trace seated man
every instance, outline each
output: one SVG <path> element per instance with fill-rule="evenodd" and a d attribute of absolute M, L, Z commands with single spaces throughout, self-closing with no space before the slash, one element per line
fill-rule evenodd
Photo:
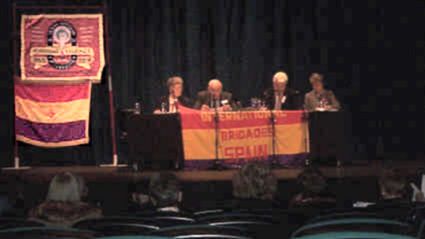
<path fill-rule="evenodd" d="M 284 72 L 277 72 L 273 77 L 273 88 L 267 89 L 264 93 L 264 99 L 266 107 L 270 110 L 296 110 L 301 109 L 301 104 L 299 98 L 298 91 L 291 89 L 287 87 L 288 79 L 288 75 Z"/>
<path fill-rule="evenodd" d="M 149 191 L 148 195 L 140 193 L 132 193 L 132 201 L 134 202 L 126 213 L 126 215 L 131 216 L 135 215 L 149 218 L 153 218 L 162 226 L 172 226 L 188 224 L 194 221 L 191 214 L 186 211 L 181 209 L 182 194 L 180 182 L 176 176 L 172 173 L 164 172 L 156 173 L 151 177 L 149 185 Z"/>
<path fill-rule="evenodd" d="M 310 111 L 336 111 L 340 109 L 340 104 L 334 94 L 331 90 L 325 90 L 323 80 L 323 75 L 318 73 L 311 73 L 309 80 L 311 84 L 313 89 L 305 95 L 304 106 L 305 110 Z"/>
<path fill-rule="evenodd" d="M 163 96 L 162 96 L 156 106 L 154 113 L 163 113 L 167 112 L 174 113 L 178 111 L 178 106 L 181 105 L 187 107 L 191 107 L 192 105 L 191 100 L 183 95 L 183 83 L 184 83 L 182 78 L 178 76 L 172 76 L 167 80 L 168 94 L 169 95 Z"/>
<path fill-rule="evenodd" d="M 378 202 L 357 202 L 353 204 L 354 207 L 365 210 L 368 212 L 373 212 L 378 214 L 387 218 L 396 219 L 405 219 L 409 213 L 411 208 L 411 204 L 407 197 L 407 182 L 405 177 L 400 170 L 396 169 L 385 169 L 381 175 L 378 180 L 379 192 L 380 193 Z"/>
<path fill-rule="evenodd" d="M 217 79 L 213 79 L 209 81 L 207 90 L 199 92 L 197 96 L 197 99 L 195 103 L 194 108 L 204 110 L 212 110 L 216 109 L 219 111 L 230 111 L 234 108 L 232 100 L 232 94 L 228 92 L 223 91 L 223 86 L 221 82 Z"/>
<path fill-rule="evenodd" d="M 170 173 L 158 173 L 153 175 L 150 181 L 149 188 L 149 194 L 150 200 L 152 204 L 156 209 L 156 211 L 161 212 L 171 212 L 176 213 L 180 212 L 179 204 L 182 200 L 182 193 L 180 183 L 178 179 L 174 174 Z"/>
<path fill-rule="evenodd" d="M 327 192 L 327 180 L 320 170 L 312 166 L 306 168 L 298 175 L 297 180 L 301 187 L 302 185 L 302 190 L 291 199 L 289 206 L 291 208 L 295 208 L 310 207 L 320 209 L 332 208 L 336 206 L 336 201 L 335 197 Z"/>

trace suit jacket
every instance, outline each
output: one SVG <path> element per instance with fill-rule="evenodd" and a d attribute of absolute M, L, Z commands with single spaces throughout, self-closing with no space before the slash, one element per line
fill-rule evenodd
<path fill-rule="evenodd" d="M 331 107 L 332 108 L 338 110 L 340 109 L 340 104 L 338 100 L 336 98 L 334 94 L 331 90 L 324 90 L 324 91 L 319 97 L 313 90 L 305 94 L 304 101 L 304 108 L 308 111 L 315 111 L 315 109 L 319 106 L 320 98 L 323 98 Z"/>
<path fill-rule="evenodd" d="M 196 109 L 200 109 L 203 104 L 204 106 L 204 104 L 209 106 L 212 107 L 211 104 L 212 101 L 210 93 L 206 90 L 204 91 L 198 92 L 196 101 L 194 105 L 195 110 Z M 223 106 L 223 101 L 227 100 L 229 105 L 233 108 L 235 108 L 234 102 L 232 100 L 232 94 L 228 92 L 223 91 L 220 96 L 219 105 L 222 106 Z"/>
<path fill-rule="evenodd" d="M 284 96 L 286 96 L 286 100 L 285 101 L 281 106 L 281 110 L 297 110 L 302 108 L 302 102 L 301 104 L 302 99 L 300 99 L 300 95 L 299 95 L 298 91 L 288 88 L 285 91 Z M 273 110 L 275 105 L 275 98 L 276 100 L 274 89 L 272 88 L 268 88 L 264 93 L 264 98 L 266 106 L 269 110 Z"/>
<path fill-rule="evenodd" d="M 155 105 L 155 109 L 161 109 L 163 103 L 165 104 L 165 108 L 166 112 L 168 112 L 170 104 L 169 103 L 169 95 L 167 95 L 159 98 L 159 99 Z M 179 99 L 178 100 L 179 104 L 185 107 L 192 107 L 193 105 L 192 100 L 189 98 L 185 96 L 181 96 L 177 98 Z"/>

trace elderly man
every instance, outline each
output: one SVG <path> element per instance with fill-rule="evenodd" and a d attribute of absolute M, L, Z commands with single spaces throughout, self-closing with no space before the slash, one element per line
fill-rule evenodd
<path fill-rule="evenodd" d="M 202 91 L 198 93 L 196 102 L 195 103 L 194 108 L 204 110 L 212 110 L 216 109 L 219 111 L 228 111 L 232 110 L 233 105 L 232 98 L 232 94 L 228 92 L 222 91 L 223 87 L 221 82 L 217 79 L 211 79 L 208 84 L 208 88 L 206 91 Z"/>
<path fill-rule="evenodd" d="M 325 90 L 323 80 L 323 75 L 318 73 L 311 73 L 309 80 L 311 84 L 313 89 L 305 95 L 304 102 L 304 106 L 305 110 L 310 111 L 336 111 L 340 109 L 340 104 L 334 94 L 331 90 Z"/>
<path fill-rule="evenodd" d="M 272 110 L 296 110 L 301 108 L 301 105 L 298 94 L 299 95 L 298 91 L 288 88 L 287 89 L 288 78 L 287 73 L 283 72 L 277 72 L 273 77 L 273 88 L 269 89 L 264 92 L 264 98 L 267 109 Z"/>
<path fill-rule="evenodd" d="M 178 76 L 172 76 L 167 80 L 168 94 L 169 95 L 163 96 L 161 97 L 159 101 L 156 105 L 154 113 L 164 113 L 168 112 L 170 113 L 174 113 L 178 111 L 178 106 L 181 105 L 187 107 L 191 107 L 191 100 L 187 97 L 183 96 L 183 83 L 184 83 L 182 78 Z"/>

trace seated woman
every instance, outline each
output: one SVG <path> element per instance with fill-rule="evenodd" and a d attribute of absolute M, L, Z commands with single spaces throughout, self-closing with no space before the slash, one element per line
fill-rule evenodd
<path fill-rule="evenodd" d="M 102 216 L 102 210 L 89 204 L 81 201 L 82 193 L 84 190 L 81 186 L 78 178 L 74 175 L 67 172 L 55 176 L 50 183 L 47 196 L 45 201 L 36 207 L 30 210 L 29 215 L 29 219 L 43 223 L 47 225 L 64 226 L 71 226 L 77 222 L 82 220 L 98 218 Z"/>
<path fill-rule="evenodd" d="M 339 102 L 332 91 L 324 88 L 323 75 L 318 73 L 312 73 L 309 78 L 310 83 L 312 86 L 312 90 L 305 95 L 304 106 L 305 110 L 310 111 L 338 111 L 341 107 Z"/>
<path fill-rule="evenodd" d="M 302 186 L 302 191 L 294 196 L 291 200 L 289 206 L 290 208 L 307 207 L 311 207 L 319 209 L 328 208 L 336 206 L 336 199 L 325 191 L 327 184 L 326 179 L 322 173 L 316 168 L 312 167 L 308 167 L 302 172 L 298 175 L 297 179 L 298 183 Z"/>

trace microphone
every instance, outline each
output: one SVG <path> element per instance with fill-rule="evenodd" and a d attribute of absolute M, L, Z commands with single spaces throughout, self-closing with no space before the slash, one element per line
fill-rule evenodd
<path fill-rule="evenodd" d="M 209 95 L 210 99 L 210 108 L 212 108 L 216 109 L 220 107 L 220 105 L 221 101 L 219 99 L 215 99 L 213 95 L 213 94 L 210 93 Z"/>
<path fill-rule="evenodd" d="M 175 109 L 175 110 L 177 113 L 179 109 L 179 105 L 178 98 L 174 98 L 173 102 Z"/>

